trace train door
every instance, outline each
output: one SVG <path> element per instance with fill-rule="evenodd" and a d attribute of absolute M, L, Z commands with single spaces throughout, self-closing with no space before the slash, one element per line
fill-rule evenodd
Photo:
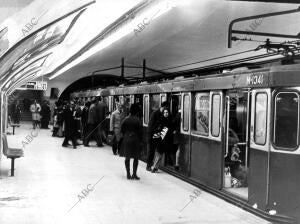
<path fill-rule="evenodd" d="M 173 144 L 172 146 L 165 155 L 165 165 L 169 168 L 176 170 L 174 171 L 179 171 L 180 146 L 179 147 L 180 139 L 180 132 L 181 114 L 181 110 L 180 112 L 181 106 L 181 94 L 179 93 L 177 94 L 173 94 L 169 96 L 170 108 L 170 113 L 174 127 L 174 131 L 175 131 L 173 138 Z"/>
<path fill-rule="evenodd" d="M 271 89 L 257 89 L 252 91 L 251 95 L 251 112 L 250 135 L 250 150 L 249 165 L 250 163 L 248 178 L 248 198 L 249 204 L 256 205 L 257 209 L 265 210 L 268 203 L 269 192 L 270 160 L 270 128 L 271 106 Z M 278 174 L 276 171 L 276 175 Z"/>
<path fill-rule="evenodd" d="M 249 152 L 249 132 L 250 110 L 250 91 L 247 89 L 241 89 L 239 90 L 231 91 L 227 92 L 226 97 L 226 135 L 225 137 L 226 141 L 225 145 L 224 166 L 224 189 L 240 197 L 248 199 L 248 184 Z"/>

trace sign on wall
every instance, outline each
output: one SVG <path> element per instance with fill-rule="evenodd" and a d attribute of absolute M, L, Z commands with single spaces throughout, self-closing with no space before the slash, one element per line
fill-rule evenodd
<path fill-rule="evenodd" d="M 24 86 L 23 84 L 19 89 L 23 89 L 38 90 L 43 90 L 43 91 L 47 90 L 47 82 L 43 81 L 29 81 L 31 82 L 27 82 Z"/>

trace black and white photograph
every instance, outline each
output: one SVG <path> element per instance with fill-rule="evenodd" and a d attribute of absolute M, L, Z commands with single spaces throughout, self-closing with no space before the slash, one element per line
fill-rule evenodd
<path fill-rule="evenodd" d="M 0 224 L 300 224 L 300 0 L 53 0 L 0 0 Z"/>

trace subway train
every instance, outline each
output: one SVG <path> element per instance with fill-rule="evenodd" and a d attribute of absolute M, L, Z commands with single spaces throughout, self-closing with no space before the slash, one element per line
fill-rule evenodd
<path fill-rule="evenodd" d="M 203 76 L 196 74 L 190 77 L 178 77 L 168 80 L 148 82 L 143 82 L 133 85 L 125 85 L 72 93 L 71 97 L 83 100 L 87 100 L 96 96 L 102 96 L 107 104 L 110 111 L 114 111 L 117 100 L 125 105 L 126 111 L 133 102 L 139 104 L 142 110 L 141 117 L 145 136 L 151 113 L 158 108 L 163 101 L 169 101 L 172 116 L 180 115 L 180 133 L 178 137 L 179 143 L 169 155 L 165 155 L 161 169 L 197 186 L 274 223 L 295 223 L 300 222 L 300 196 L 299 192 L 300 180 L 299 172 L 300 168 L 299 126 L 300 112 L 300 64 L 290 65 L 272 65 L 262 68 L 238 70 Z M 146 146 L 142 155 L 142 160 L 146 158 Z M 177 158 L 179 167 L 173 166 Z"/>

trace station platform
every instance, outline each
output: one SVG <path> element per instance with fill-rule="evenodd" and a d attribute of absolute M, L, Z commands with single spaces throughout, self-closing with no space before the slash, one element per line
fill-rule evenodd
<path fill-rule="evenodd" d="M 218 198 L 200 189 L 195 197 L 193 193 L 197 188 L 164 172 L 152 173 L 145 170 L 145 163 L 140 161 L 138 171 L 139 181 L 133 180 L 127 180 L 124 164 L 124 158 L 114 156 L 110 146 L 96 147 L 95 141 L 90 143 L 91 147 L 78 146 L 77 149 L 62 147 L 63 138 L 51 137 L 51 130 L 37 129 L 31 142 L 24 147 L 25 156 L 15 160 L 15 177 L 10 177 L 10 160 L 2 155 L 0 163 L 0 224 L 7 224 L 91 224 L 179 224 L 214 223 L 231 224 L 252 223 L 263 224 L 268 222 Z M 8 135 L 8 143 L 10 147 L 22 147 L 22 141 L 27 141 L 26 136 L 31 134 L 33 130 L 30 123 L 21 123 L 21 127 L 16 129 L 15 135 Z"/>

